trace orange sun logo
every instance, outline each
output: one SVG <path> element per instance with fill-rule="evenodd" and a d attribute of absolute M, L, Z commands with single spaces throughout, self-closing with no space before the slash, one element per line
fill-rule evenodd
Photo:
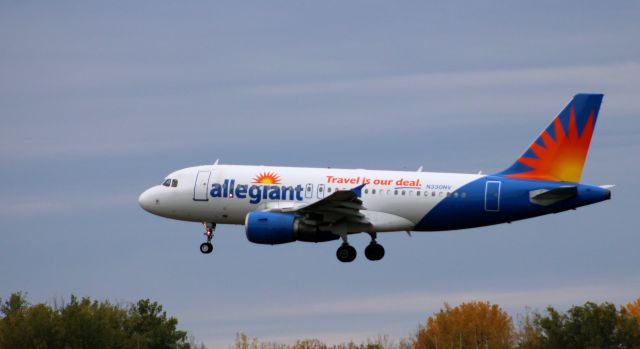
<path fill-rule="evenodd" d="M 594 111 L 591 112 L 582 131 L 580 136 L 577 129 L 574 109 L 571 107 L 568 129 L 567 133 L 558 117 L 555 119 L 553 125 L 555 133 L 555 140 L 546 130 L 540 135 L 543 145 L 535 143 L 531 145 L 531 149 L 538 159 L 534 158 L 522 156 L 517 161 L 527 166 L 532 169 L 525 172 L 507 175 L 507 177 L 574 182 L 579 182 L 591 139 L 594 127 Z"/>
<path fill-rule="evenodd" d="M 280 184 L 280 176 L 277 174 L 273 172 L 264 172 L 257 175 L 253 178 L 253 183 L 260 184 Z"/>

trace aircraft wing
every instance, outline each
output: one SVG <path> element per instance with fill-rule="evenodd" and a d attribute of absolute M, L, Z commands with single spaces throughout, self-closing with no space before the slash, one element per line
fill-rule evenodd
<path fill-rule="evenodd" d="M 333 226 L 340 223 L 359 224 L 370 224 L 369 220 L 359 211 L 367 209 L 362 204 L 360 199 L 361 191 L 364 186 L 364 184 L 349 190 L 345 190 L 337 191 L 326 197 L 318 201 L 301 206 L 295 206 L 288 208 L 281 208 L 273 211 L 297 213 L 302 216 L 305 223 L 321 226 Z"/>

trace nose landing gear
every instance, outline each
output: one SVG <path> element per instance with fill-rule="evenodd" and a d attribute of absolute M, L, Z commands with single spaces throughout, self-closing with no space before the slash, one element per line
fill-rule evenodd
<path fill-rule="evenodd" d="M 213 251 L 213 246 L 211 242 L 214 235 L 214 233 L 216 225 L 215 223 L 205 223 L 205 227 L 206 227 L 204 235 L 206 236 L 207 240 L 206 242 L 205 242 L 200 245 L 200 251 L 204 254 L 209 254 Z"/>

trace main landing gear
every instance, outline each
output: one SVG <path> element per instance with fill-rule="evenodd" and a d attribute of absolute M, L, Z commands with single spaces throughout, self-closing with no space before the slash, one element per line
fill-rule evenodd
<path fill-rule="evenodd" d="M 206 236 L 207 240 L 207 241 L 201 244 L 200 247 L 200 251 L 204 254 L 209 254 L 213 251 L 213 246 L 211 242 L 213 237 L 216 225 L 215 223 L 205 223 L 205 227 L 206 227 L 204 235 Z"/>
<path fill-rule="evenodd" d="M 376 238 L 376 233 L 370 233 L 371 238 L 371 242 L 365 249 L 365 257 L 370 260 L 373 261 L 381 260 L 384 257 L 385 251 L 383 246 L 377 243 Z M 338 260 L 345 263 L 354 261 L 357 255 L 356 249 L 347 242 L 347 235 L 342 236 L 343 242 L 341 246 L 337 249 L 336 254 Z"/>
<path fill-rule="evenodd" d="M 344 243 L 337 249 L 336 255 L 339 261 L 344 262 L 351 262 L 356 259 L 357 253 L 357 252 L 354 247 L 350 245 L 346 242 L 342 242 Z"/>
<path fill-rule="evenodd" d="M 370 233 L 371 238 L 371 242 L 370 243 L 365 249 L 365 254 L 366 258 L 372 261 L 375 261 L 380 260 L 384 257 L 385 251 L 383 246 L 377 243 L 376 238 L 376 233 Z"/>

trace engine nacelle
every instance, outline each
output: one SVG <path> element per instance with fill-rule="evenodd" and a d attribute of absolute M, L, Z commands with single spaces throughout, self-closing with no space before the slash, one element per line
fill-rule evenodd
<path fill-rule="evenodd" d="M 295 241 L 319 242 L 335 240 L 340 237 L 327 231 L 319 231 L 315 226 L 303 223 L 297 215 L 286 213 L 256 211 L 248 213 L 245 220 L 245 230 L 248 240 L 254 243 L 271 245 L 287 243 Z"/>

